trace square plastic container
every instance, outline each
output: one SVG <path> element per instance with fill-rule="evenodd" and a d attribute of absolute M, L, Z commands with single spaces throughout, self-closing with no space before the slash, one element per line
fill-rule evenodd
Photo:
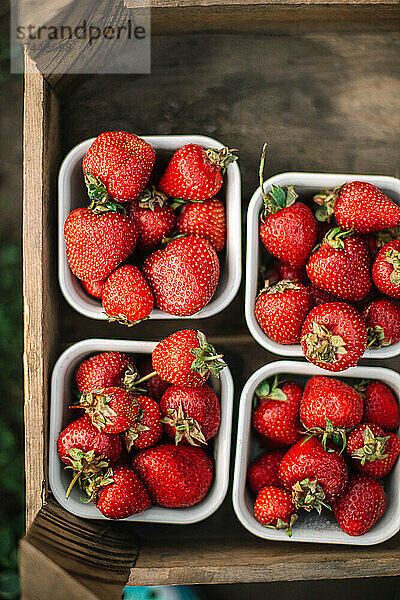
<path fill-rule="evenodd" d="M 260 249 L 262 252 L 262 244 L 259 234 L 259 217 L 263 202 L 260 187 L 254 192 L 248 208 L 247 227 L 246 287 L 245 294 L 245 314 L 248 327 L 255 340 L 266 349 L 278 355 L 291 357 L 304 356 L 300 344 L 288 345 L 280 344 L 269 338 L 259 325 L 254 314 L 255 303 L 258 292 L 258 277 L 260 262 Z M 359 180 L 368 182 L 376 186 L 386 193 L 396 203 L 400 204 L 400 180 L 394 177 L 366 175 L 332 174 L 316 173 L 287 172 L 273 176 L 264 182 L 264 192 L 272 190 L 272 185 L 286 186 L 292 183 L 301 200 L 302 195 L 310 196 L 324 189 L 331 189 L 347 182 Z M 367 349 L 363 356 L 365 358 L 383 359 L 397 356 L 400 352 L 400 342 L 395 344 L 377 349 Z"/>
<path fill-rule="evenodd" d="M 88 202 L 82 171 L 82 160 L 95 138 L 91 138 L 82 142 L 73 148 L 64 159 L 59 172 L 58 193 L 58 244 L 59 258 L 58 263 L 59 283 L 63 294 L 68 303 L 81 314 L 94 319 L 107 320 L 100 301 L 89 295 L 69 268 L 66 255 L 64 233 L 64 223 L 70 212 L 76 208 L 86 206 Z M 239 288 L 241 279 L 241 184 L 239 167 L 236 162 L 228 165 L 222 189 L 225 195 L 227 235 L 225 252 L 220 256 L 221 270 L 220 279 L 214 296 L 204 308 L 194 315 L 187 317 L 177 317 L 155 308 L 151 313 L 149 319 L 207 318 L 224 310 L 233 300 Z M 186 144 L 195 143 L 207 148 L 211 147 L 219 149 L 223 148 L 223 144 L 209 137 L 198 135 L 176 135 L 172 136 L 142 136 L 154 149 L 157 155 L 168 160 L 176 150 Z"/>
<path fill-rule="evenodd" d="M 68 407 L 73 403 L 72 388 L 76 369 L 80 363 L 91 355 L 106 351 L 120 351 L 136 355 L 150 355 L 158 343 L 147 341 L 133 341 L 98 339 L 89 339 L 77 343 L 68 348 L 59 358 L 53 370 L 51 385 L 50 438 L 49 453 L 49 479 L 51 489 L 57 501 L 68 511 L 80 517 L 92 519 L 106 519 L 97 509 L 93 503 L 86 504 L 80 500 L 81 492 L 78 485 L 74 487 L 69 498 L 64 497 L 70 481 L 70 473 L 64 467 L 57 454 L 57 440 L 60 433 L 72 419 Z M 233 397 L 233 381 L 229 368 L 225 367 L 221 372 L 219 381 L 211 376 L 208 383 L 219 395 L 221 407 L 221 422 L 219 431 L 213 440 L 214 480 L 206 497 L 198 504 L 192 507 L 175 509 L 153 506 L 144 512 L 123 520 L 130 521 L 173 524 L 191 524 L 205 519 L 215 512 L 224 500 L 228 488 Z"/>
<path fill-rule="evenodd" d="M 325 509 L 320 517 L 315 510 L 307 514 L 299 510 L 299 518 L 293 529 L 293 534 L 290 539 L 283 530 L 279 531 L 264 527 L 254 517 L 254 499 L 246 485 L 246 476 L 249 463 L 265 449 L 257 441 L 251 425 L 251 419 L 254 391 L 260 383 L 269 377 L 280 374 L 289 379 L 304 385 L 307 378 L 317 375 L 331 376 L 354 383 L 358 380 L 367 379 L 379 380 L 388 386 L 399 400 L 400 396 L 400 374 L 388 369 L 377 367 L 354 367 L 337 374 L 326 372 L 311 364 L 293 361 L 279 361 L 263 366 L 252 375 L 247 382 L 241 395 L 235 463 L 233 494 L 233 506 L 239 520 L 246 529 L 258 537 L 270 540 L 359 545 L 374 545 L 385 541 L 397 533 L 400 528 L 400 460 L 385 481 L 385 489 L 388 500 L 387 510 L 384 515 L 372 529 L 364 535 L 355 537 L 347 535 L 335 521 L 334 515 Z"/>

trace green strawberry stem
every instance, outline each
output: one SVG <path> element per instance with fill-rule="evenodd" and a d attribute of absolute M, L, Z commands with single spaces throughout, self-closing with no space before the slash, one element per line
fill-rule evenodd
<path fill-rule="evenodd" d="M 279 186 L 272 185 L 272 189 L 269 193 L 265 193 L 264 188 L 264 177 L 263 177 L 267 145 L 266 142 L 263 146 L 261 156 L 259 170 L 259 182 L 264 204 L 264 209 L 261 214 L 261 220 L 264 221 L 268 215 L 276 213 L 280 210 L 290 206 L 294 203 L 297 197 L 298 197 L 292 185 L 286 186 L 286 191 Z"/>
<path fill-rule="evenodd" d="M 326 427 L 324 428 L 318 427 L 306 428 L 307 439 L 314 437 L 321 437 L 321 444 L 326 451 L 327 449 L 327 441 L 332 440 L 334 444 L 341 447 L 340 454 L 342 454 L 345 449 L 347 445 L 347 432 L 346 428 L 333 426 L 330 420 L 325 416 L 326 422 Z"/>
<path fill-rule="evenodd" d="M 265 293 L 270 294 L 276 294 L 286 292 L 284 291 L 292 289 L 295 290 L 299 290 L 302 288 L 297 281 L 287 280 L 282 280 L 277 283 L 271 286 L 269 280 L 266 280 L 263 289 L 261 289 L 257 297 L 261 296 Z"/>
<path fill-rule="evenodd" d="M 123 325 L 128 327 L 132 327 L 143 321 L 149 319 L 149 316 L 142 318 L 144 319 L 139 319 L 135 321 L 130 321 L 126 316 L 122 314 L 116 315 L 109 315 L 107 314 L 108 323 L 109 322 L 117 322 Z"/>
<path fill-rule="evenodd" d="M 392 284 L 396 286 L 400 284 L 400 252 L 392 248 L 385 254 L 385 261 L 392 265 L 393 269 L 390 275 L 390 280 Z"/>
<path fill-rule="evenodd" d="M 354 459 L 360 460 L 362 466 L 367 461 L 381 460 L 387 458 L 388 454 L 385 454 L 387 443 L 389 439 L 389 436 L 381 437 L 374 435 L 370 428 L 366 425 L 363 435 L 363 439 L 364 445 L 356 450 L 352 455 L 353 460 Z"/>
<path fill-rule="evenodd" d="M 229 149 L 226 147 L 221 148 L 220 150 L 212 148 L 205 151 L 210 162 L 215 165 L 219 168 L 222 174 L 225 174 L 227 166 L 232 163 L 239 159 L 236 155 L 232 154 L 239 151 L 236 149 Z"/>
<path fill-rule="evenodd" d="M 119 212 L 125 214 L 125 210 L 120 204 L 113 200 L 108 191 L 106 186 L 101 179 L 88 172 L 84 174 L 85 183 L 87 188 L 89 199 L 92 201 L 88 208 L 95 214 L 103 214 L 107 212 Z"/>
<path fill-rule="evenodd" d="M 159 373 L 156 372 L 158 371 L 154 371 L 144 376 L 135 382 L 135 387 L 139 384 L 140 384 L 150 379 Z"/>
<path fill-rule="evenodd" d="M 227 366 L 226 363 L 222 360 L 223 356 L 222 354 L 217 354 L 215 348 L 207 340 L 206 335 L 197 329 L 197 335 L 199 346 L 190 350 L 190 352 L 195 358 L 191 365 L 191 369 L 203 376 L 209 372 L 216 377 L 218 377 L 221 370 Z"/>
<path fill-rule="evenodd" d="M 66 494 L 66 498 L 68 499 L 73 488 L 76 482 L 82 474 L 83 471 L 81 470 L 76 472 L 68 487 Z"/>
<path fill-rule="evenodd" d="M 154 212 L 156 204 L 160 207 L 166 206 L 168 198 L 165 194 L 160 191 L 153 185 L 153 186 L 145 188 L 138 198 L 137 202 L 138 202 L 140 208 L 144 208 L 149 209 Z"/>
<path fill-rule="evenodd" d="M 204 360 L 205 362 L 214 361 L 220 359 L 222 359 L 224 355 L 222 354 L 218 354 L 213 356 L 205 357 Z"/>
<path fill-rule="evenodd" d="M 294 484 L 292 488 L 292 498 L 293 502 L 297 508 L 304 508 L 308 513 L 313 509 L 317 510 L 318 514 L 321 514 L 322 507 L 325 507 L 331 510 L 330 506 L 324 502 L 325 496 L 323 489 L 316 479 L 314 480 L 307 478 Z"/>
<path fill-rule="evenodd" d="M 340 355 L 347 354 L 346 343 L 341 336 L 334 334 L 322 324 L 312 321 L 312 332 L 306 334 L 305 339 L 307 350 L 307 356 L 321 362 L 331 364 L 337 360 L 337 356 Z"/>
<path fill-rule="evenodd" d="M 276 375 L 273 380 L 266 380 L 259 385 L 255 390 L 255 394 L 257 398 L 262 400 L 271 399 L 281 401 L 287 401 L 287 397 L 280 387 L 283 382 L 279 381 L 278 375 Z"/>
<path fill-rule="evenodd" d="M 375 325 L 375 327 L 367 327 L 367 348 L 379 348 L 391 345 L 391 340 L 387 341 L 385 338 L 385 334 L 383 329 L 380 325 Z"/>
<path fill-rule="evenodd" d="M 178 409 L 167 409 L 167 416 L 160 420 L 162 423 L 167 424 L 175 428 L 176 433 L 175 436 L 175 444 L 178 445 L 184 437 L 192 446 L 199 446 L 198 442 L 208 445 L 198 421 L 191 417 L 186 415 L 183 409 L 182 402 L 180 402 Z"/>
<path fill-rule="evenodd" d="M 318 221 L 323 222 L 329 222 L 331 217 L 334 213 L 334 208 L 343 186 L 339 186 L 331 190 L 324 190 L 317 194 L 313 196 L 313 200 L 319 205 L 315 212 L 315 216 Z"/>
<path fill-rule="evenodd" d="M 290 537 L 292 536 L 292 529 L 293 525 L 297 522 L 298 516 L 295 512 L 291 517 L 289 523 L 287 523 L 278 518 L 277 521 L 276 525 L 265 525 L 265 527 L 267 527 L 271 529 L 280 530 L 285 529 L 286 534 Z"/>
<path fill-rule="evenodd" d="M 354 235 L 354 230 L 343 230 L 338 227 L 335 227 L 328 231 L 324 238 L 324 242 L 329 244 L 332 248 L 337 249 L 343 249 L 345 248 L 343 240 Z"/>

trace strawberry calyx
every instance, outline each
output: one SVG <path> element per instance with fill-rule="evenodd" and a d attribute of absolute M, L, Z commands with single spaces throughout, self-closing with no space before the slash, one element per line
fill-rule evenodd
<path fill-rule="evenodd" d="M 263 177 L 267 145 L 266 142 L 263 146 L 261 156 L 259 170 L 259 182 L 264 204 L 264 208 L 261 214 L 261 219 L 263 223 L 269 214 L 274 214 L 278 212 L 282 209 L 291 206 L 295 202 L 298 196 L 294 189 L 293 185 L 288 185 L 285 190 L 279 186 L 272 185 L 270 192 L 266 193 L 264 190 L 264 179 Z"/>
<path fill-rule="evenodd" d="M 180 233 L 167 237 L 169 236 L 164 236 L 161 241 L 161 244 L 166 245 L 173 241 L 174 241 L 181 238 L 187 237 L 190 235 L 185 233 Z"/>
<path fill-rule="evenodd" d="M 84 478 L 81 485 L 83 492 L 84 490 L 88 498 L 81 498 L 81 501 L 88 503 L 95 500 L 101 488 L 109 485 L 114 483 L 113 475 L 113 471 L 110 467 L 104 472 L 95 474 Z"/>
<path fill-rule="evenodd" d="M 236 149 L 229 149 L 228 147 L 224 147 L 221 149 L 209 148 L 206 152 L 209 161 L 220 169 L 221 173 L 224 174 L 228 165 L 239 159 L 234 153 L 239 151 Z"/>
<path fill-rule="evenodd" d="M 167 416 L 160 420 L 163 423 L 174 427 L 176 432 L 175 437 L 175 444 L 178 445 L 184 437 L 191 445 L 196 446 L 207 443 L 201 428 L 197 420 L 185 414 L 183 409 L 182 402 L 180 402 L 178 409 L 170 408 L 167 409 Z"/>
<path fill-rule="evenodd" d="M 125 209 L 120 204 L 113 200 L 108 191 L 106 186 L 101 179 L 88 172 L 84 174 L 85 183 L 87 188 L 89 198 L 91 202 L 88 209 L 95 214 L 103 214 L 108 212 L 112 212 L 125 214 Z"/>
<path fill-rule="evenodd" d="M 174 198 L 173 198 L 171 206 L 172 209 L 175 210 L 181 206 L 185 204 L 201 204 L 205 202 L 210 199 L 196 200 L 192 199 Z"/>
<path fill-rule="evenodd" d="M 149 319 L 149 316 L 144 317 L 143 319 L 139 319 L 134 321 L 129 320 L 126 315 L 121 314 L 117 315 L 108 315 L 107 313 L 107 318 L 110 323 L 113 322 L 117 322 L 128 327 L 132 327 L 138 324 L 139 323 Z"/>
<path fill-rule="evenodd" d="M 142 433 L 150 430 L 150 427 L 147 426 L 140 422 L 144 415 L 144 412 L 141 408 L 138 415 L 138 419 L 132 426 L 122 433 L 122 435 L 126 448 L 128 452 L 133 448 L 134 443 Z"/>
<path fill-rule="evenodd" d="M 137 387 L 139 379 L 139 375 L 138 371 L 135 366 L 129 364 L 126 369 L 122 383 L 122 387 L 127 391 L 132 394 L 146 393 L 146 389 L 139 388 Z"/>
<path fill-rule="evenodd" d="M 304 338 L 307 348 L 307 356 L 321 362 L 331 364 L 337 360 L 337 356 L 339 355 L 347 354 L 346 343 L 341 336 L 333 334 L 327 327 L 315 321 L 312 321 L 312 332 L 307 333 Z"/>
<path fill-rule="evenodd" d="M 382 327 L 378 325 L 373 326 L 375 327 L 367 327 L 367 347 L 375 348 L 379 348 L 391 345 L 391 340 L 386 340 L 384 331 Z"/>
<path fill-rule="evenodd" d="M 322 511 L 322 508 L 325 507 L 331 510 L 331 508 L 328 504 L 324 502 L 325 497 L 325 493 L 317 479 L 306 478 L 306 479 L 295 483 L 292 487 L 292 500 L 296 508 L 302 508 L 309 512 L 314 508 L 320 515 Z"/>
<path fill-rule="evenodd" d="M 84 408 L 86 413 L 88 414 L 94 426 L 100 431 L 106 426 L 112 423 L 111 417 L 116 416 L 116 412 L 108 405 L 112 397 L 103 394 L 103 390 L 94 390 L 92 392 L 80 395 L 79 404 L 79 408 Z M 73 409 L 77 407 L 69 407 Z"/>
<path fill-rule="evenodd" d="M 94 450 L 92 450 L 85 452 L 77 448 L 70 448 L 67 453 L 69 455 L 70 465 L 66 465 L 65 469 L 72 469 L 74 473 L 73 478 L 66 492 L 66 498 L 68 498 L 77 480 L 81 481 L 82 476 L 88 477 L 97 474 L 104 468 L 109 466 L 109 461 L 105 459 L 104 455 L 96 456 Z"/>
<path fill-rule="evenodd" d="M 280 387 L 283 382 L 279 380 L 278 374 L 272 379 L 263 381 L 260 385 L 256 388 L 255 393 L 256 398 L 260 400 L 276 400 L 284 402 L 288 400 L 287 396 Z"/>
<path fill-rule="evenodd" d="M 385 255 L 386 262 L 392 265 L 393 269 L 390 275 L 390 280 L 392 284 L 396 286 L 400 284 L 400 252 L 391 247 Z"/>
<path fill-rule="evenodd" d="M 365 426 L 363 434 L 363 445 L 352 453 L 352 458 L 355 459 L 360 460 L 362 466 L 367 461 L 381 460 L 387 458 L 388 454 L 385 453 L 388 440 L 390 439 L 389 436 L 381 437 L 374 435 L 369 426 Z"/>
<path fill-rule="evenodd" d="M 337 250 L 344 250 L 345 248 L 344 244 L 344 240 L 354 235 L 354 230 L 343 230 L 338 227 L 335 227 L 328 231 L 324 238 L 323 243 L 327 243 L 333 248 Z"/>
<path fill-rule="evenodd" d="M 380 231 L 375 234 L 376 238 L 376 242 L 377 248 L 381 248 L 388 243 L 392 241 L 399 240 L 400 238 L 400 227 L 396 227 L 381 231 Z"/>
<path fill-rule="evenodd" d="M 195 358 L 191 365 L 191 369 L 197 372 L 204 377 L 209 372 L 216 377 L 218 377 L 221 370 L 227 366 L 225 362 L 222 360 L 223 356 L 222 354 L 217 354 L 216 349 L 212 345 L 208 343 L 206 336 L 201 331 L 197 331 L 197 338 L 199 343 L 199 347 L 193 348 L 189 351 Z"/>
<path fill-rule="evenodd" d="M 302 286 L 300 286 L 298 282 L 294 280 L 282 280 L 275 284 L 270 285 L 269 280 L 265 280 L 264 288 L 258 294 L 257 298 L 264 294 L 274 294 L 283 293 L 288 290 L 301 290 Z"/>
<path fill-rule="evenodd" d="M 267 527 L 271 529 L 280 530 L 284 529 L 289 538 L 290 537 L 292 536 L 292 528 L 293 526 L 296 522 L 299 516 L 295 513 L 291 515 L 289 523 L 283 521 L 282 519 L 278 518 L 276 524 L 274 525 L 264 525 L 264 527 Z"/>
<path fill-rule="evenodd" d="M 332 440 L 333 443 L 338 446 L 341 446 L 340 455 L 345 450 L 347 443 L 347 429 L 343 427 L 339 427 L 333 426 L 332 422 L 325 416 L 326 422 L 326 428 L 316 427 L 306 428 L 306 434 L 308 439 L 315 436 L 316 437 L 321 438 L 321 444 L 325 451 L 332 452 L 333 450 L 327 447 L 328 440 Z"/>
<path fill-rule="evenodd" d="M 329 222 L 331 217 L 334 213 L 334 208 L 341 191 L 343 185 L 337 187 L 332 190 L 324 190 L 313 196 L 313 200 L 319 205 L 315 212 L 316 219 L 320 222 Z"/>
<path fill-rule="evenodd" d="M 359 393 L 363 400 L 365 399 L 365 393 L 369 382 L 366 380 L 361 380 L 360 382 L 354 385 L 354 389 Z"/>
<path fill-rule="evenodd" d="M 150 187 L 146 187 L 140 195 L 137 200 L 139 207 L 144 209 L 148 209 L 154 212 L 156 205 L 157 205 L 161 208 L 167 204 L 168 197 L 160 191 L 159 192 L 154 185 Z"/>

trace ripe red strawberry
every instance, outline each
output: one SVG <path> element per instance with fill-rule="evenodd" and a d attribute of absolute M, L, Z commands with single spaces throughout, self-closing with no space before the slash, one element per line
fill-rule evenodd
<path fill-rule="evenodd" d="M 247 482 L 252 491 L 256 494 L 265 486 L 274 486 L 283 487 L 283 483 L 279 476 L 279 468 L 282 458 L 286 452 L 286 450 L 279 449 L 265 452 L 258 456 L 251 464 L 247 472 Z"/>
<path fill-rule="evenodd" d="M 218 193 L 223 183 L 223 175 L 228 165 L 238 159 L 225 147 L 220 150 L 212 149 L 207 150 L 196 144 L 188 144 L 176 151 L 170 161 L 164 174 L 159 183 L 160 190 L 171 197 L 182 199 L 199 201 L 209 199 Z"/>
<path fill-rule="evenodd" d="M 365 380 L 354 386 L 363 398 L 364 402 L 364 407 L 363 422 L 372 423 L 380 426 L 385 430 L 394 430 L 398 428 L 400 423 L 399 410 L 399 405 L 390 389 L 384 384 L 378 381 L 365 381 Z"/>
<path fill-rule="evenodd" d="M 67 258 L 71 271 L 80 279 L 92 282 L 106 279 L 114 269 L 130 255 L 136 244 L 138 234 L 136 225 L 133 219 L 118 212 L 101 212 L 97 214 L 97 208 L 93 205 L 89 208 L 79 208 L 70 213 L 65 222 L 64 230 Z"/>
<path fill-rule="evenodd" d="M 395 297 L 400 297 L 400 240 L 394 240 L 394 241 L 387 243 L 380 251 L 373 265 L 372 272 L 372 276 L 376 286 L 383 293 Z"/>
<path fill-rule="evenodd" d="M 131 469 L 124 466 L 118 466 L 109 473 L 99 489 L 96 501 L 96 506 L 105 517 L 112 519 L 123 519 L 135 514 L 139 513 L 149 508 L 151 504 L 149 495 L 144 485 Z"/>
<path fill-rule="evenodd" d="M 305 320 L 301 333 L 301 346 L 307 359 L 318 366 L 330 371 L 340 371 L 355 366 L 367 347 L 367 334 L 365 324 L 356 309 L 344 303 L 338 302 L 324 303 L 312 309 Z"/>
<path fill-rule="evenodd" d="M 386 434 L 382 428 L 372 423 L 363 423 L 354 428 L 348 437 L 347 450 L 348 454 L 353 458 L 352 465 L 355 470 L 378 479 L 385 477 L 393 468 L 400 453 L 400 440 L 398 436 L 393 433 Z"/>
<path fill-rule="evenodd" d="M 131 204 L 130 211 L 130 215 L 135 221 L 139 232 L 137 247 L 142 250 L 151 249 L 160 244 L 163 239 L 173 228 L 176 222 L 176 218 L 172 208 L 168 205 L 166 196 L 157 190 L 154 188 L 146 188 L 136 201 Z"/>
<path fill-rule="evenodd" d="M 381 485 L 375 479 L 361 475 L 356 475 L 350 481 L 343 495 L 334 502 L 333 508 L 337 521 L 342 530 L 349 535 L 356 536 L 365 534 L 370 530 L 383 515 L 386 509 L 387 503 L 386 495 Z"/>
<path fill-rule="evenodd" d="M 163 380 L 176 385 L 183 385 L 195 388 L 203 385 L 211 373 L 218 378 L 220 371 L 227 365 L 221 360 L 223 355 L 217 354 L 214 347 L 208 343 L 206 337 L 202 332 L 193 330 L 182 330 L 173 334 L 158 343 L 152 354 L 152 364 L 156 372 Z"/>
<path fill-rule="evenodd" d="M 200 310 L 210 301 L 214 294 L 219 280 L 220 269 L 217 255 L 211 244 L 203 238 L 189 236 L 172 240 L 165 249 L 156 251 L 148 257 L 144 264 L 144 273 L 152 289 L 157 307 L 172 315 L 187 316 L 194 314 Z"/>
<path fill-rule="evenodd" d="M 380 298 L 369 303 L 365 306 L 362 312 L 362 316 L 365 321 L 367 327 L 368 347 L 377 348 L 391 345 L 400 341 L 400 307 L 399 303 L 391 299 L 384 298 Z"/>
<path fill-rule="evenodd" d="M 137 267 L 130 265 L 125 265 L 114 271 L 108 278 L 104 290 L 102 300 L 103 307 L 109 321 L 115 321 L 128 326 L 132 326 L 145 319 L 149 316 L 153 308 L 154 300 L 152 293 L 144 277 Z"/>
<path fill-rule="evenodd" d="M 348 475 L 346 464 L 342 455 L 332 448 L 324 449 L 318 440 L 313 437 L 300 440 L 290 448 L 283 458 L 279 470 L 279 474 L 287 490 L 292 491 L 293 500 L 297 508 L 303 507 L 309 512 L 313 507 L 320 513 L 326 502 L 331 502 L 340 496 L 344 491 L 347 485 Z"/>
<path fill-rule="evenodd" d="M 140 387 L 144 388 L 149 396 L 158 402 L 160 401 L 162 397 L 166 390 L 170 387 L 170 383 L 167 382 L 161 379 L 158 374 L 154 374 L 150 379 L 140 384 Z M 153 368 L 152 361 L 151 357 L 148 358 L 140 359 L 137 364 L 140 377 L 143 377 L 153 372 Z"/>
<path fill-rule="evenodd" d="M 296 201 L 297 195 L 292 185 L 286 186 L 286 191 L 278 186 L 272 186 L 271 192 L 265 193 L 263 183 L 263 177 L 266 149 L 266 144 L 264 144 L 261 156 L 259 172 L 259 180 L 264 206 L 261 213 L 260 236 L 263 243 L 271 254 L 285 263 L 295 268 L 304 266 L 315 243 L 316 235 L 316 221 L 310 209 L 304 204 Z"/>
<path fill-rule="evenodd" d="M 274 447 L 294 444 L 301 436 L 300 431 L 299 410 L 302 394 L 302 390 L 300 386 L 294 383 L 279 383 L 278 378 L 276 376 L 273 381 L 266 381 L 261 384 L 255 392 L 259 402 L 253 413 L 253 427 L 262 438 L 265 443 Z"/>
<path fill-rule="evenodd" d="M 116 434 L 125 431 L 137 420 L 139 413 L 139 405 L 135 398 L 129 393 L 121 388 L 115 387 L 108 387 L 99 392 L 94 391 L 80 396 L 80 405 L 89 416 L 94 426 L 106 433 Z"/>
<path fill-rule="evenodd" d="M 221 201 L 216 198 L 212 198 L 202 202 L 194 203 L 190 202 L 183 205 L 180 213 L 177 219 L 177 232 L 183 234 L 200 236 L 209 241 L 217 252 L 221 251 L 225 248 L 226 230 L 226 223 L 225 208 Z"/>
<path fill-rule="evenodd" d="M 214 391 L 207 385 L 195 388 L 180 385 L 169 387 L 161 399 L 160 406 L 163 417 L 164 428 L 167 435 L 175 439 L 176 445 L 183 440 L 195 446 L 206 444 L 208 440 L 216 435 L 219 429 L 221 417 L 221 411 L 218 398 Z"/>
<path fill-rule="evenodd" d="M 153 446 L 159 441 L 162 435 L 163 431 L 162 425 L 160 420 L 162 415 L 158 403 L 151 398 L 144 396 L 136 396 L 135 400 L 139 405 L 139 411 L 137 420 L 123 433 L 123 438 L 128 452 L 133 448 L 139 450 Z"/>
<path fill-rule="evenodd" d="M 276 260 L 275 263 L 279 276 L 278 281 L 283 280 L 297 281 L 305 285 L 307 281 L 306 271 L 304 267 L 294 267 L 290 265 L 286 264 L 279 260 Z"/>
<path fill-rule="evenodd" d="M 60 434 L 57 443 L 57 451 L 61 461 L 74 471 L 74 476 L 67 490 L 66 497 L 68 497 L 76 481 L 88 476 L 91 476 L 99 472 L 102 468 L 107 467 L 117 461 L 121 453 L 121 443 L 118 435 L 111 435 L 98 430 L 92 423 L 89 416 L 85 415 L 69 424 Z"/>
<path fill-rule="evenodd" d="M 385 194 L 375 186 L 366 182 L 355 181 L 338 187 L 333 190 L 326 190 L 314 196 L 314 201 L 321 206 L 317 219 L 326 220 L 333 214 L 339 226 L 343 229 L 352 229 L 356 232 L 363 234 L 394 227 L 400 224 L 400 208 Z"/>
<path fill-rule="evenodd" d="M 270 485 L 261 489 L 257 496 L 254 509 L 256 519 L 264 526 L 270 527 L 278 530 L 285 529 L 288 536 L 291 537 L 292 533 L 292 528 L 298 517 L 296 513 L 296 508 L 293 503 L 289 492 L 278 487 Z"/>
<path fill-rule="evenodd" d="M 129 366 L 133 367 L 133 362 L 131 358 L 125 354 L 120 352 L 110 351 L 95 355 L 81 363 L 76 372 L 76 382 L 80 393 L 89 393 L 95 390 L 99 391 L 107 387 L 117 387 L 121 385 L 126 371 Z"/>
<path fill-rule="evenodd" d="M 377 255 L 382 247 L 389 242 L 400 239 L 400 227 L 397 227 L 385 230 L 368 234 L 363 237 L 368 247 L 371 260 L 375 260 Z"/>
<path fill-rule="evenodd" d="M 311 298 L 312 306 L 317 306 L 321 304 L 325 304 L 329 302 L 334 302 L 341 301 L 337 297 L 324 290 L 321 289 L 311 282 L 307 287 Z"/>
<path fill-rule="evenodd" d="M 94 186 L 89 191 L 89 195 L 96 195 L 99 186 L 106 186 L 107 190 L 111 197 L 120 202 L 124 202 L 136 199 L 142 191 L 147 183 L 154 165 L 155 153 L 152 147 L 142 139 L 130 133 L 118 131 L 120 132 L 106 132 L 99 135 L 90 147 L 83 160 L 83 172 L 92 176 L 87 184 Z"/>
<path fill-rule="evenodd" d="M 350 301 L 358 301 L 368 294 L 372 284 L 370 276 L 370 263 L 367 249 L 362 238 L 353 235 L 348 231 L 341 231 L 338 227 L 329 231 L 318 250 L 312 254 L 306 266 L 307 274 L 312 283 L 324 290 L 340 298 Z"/>
<path fill-rule="evenodd" d="M 204 499 L 210 487 L 213 476 L 213 466 L 211 460 L 201 448 L 183 445 L 166 444 L 143 450 L 133 458 L 133 469 L 144 483 L 147 488 L 154 503 L 160 506 L 175 508 L 192 506 Z"/>
<path fill-rule="evenodd" d="M 325 447 L 327 438 L 332 438 L 335 444 L 346 446 L 346 431 L 359 423 L 363 415 L 363 400 L 359 393 L 349 385 L 339 380 L 323 376 L 316 376 L 309 379 L 305 387 L 300 407 L 300 418 L 306 429 L 317 434 L 322 434 L 322 442 Z"/>
<path fill-rule="evenodd" d="M 301 330 L 304 321 L 311 308 L 311 301 L 310 296 L 306 288 L 301 283 L 285 280 L 270 287 L 267 281 L 265 288 L 260 293 L 255 305 L 255 315 L 258 322 L 263 331 L 272 339 L 277 342 L 283 344 L 294 344 L 299 343 Z"/>
<path fill-rule="evenodd" d="M 106 280 L 102 280 L 100 281 L 92 281 L 94 282 L 86 281 L 82 281 L 82 285 L 86 291 L 87 293 L 96 298 L 102 299 L 102 296 Z"/>

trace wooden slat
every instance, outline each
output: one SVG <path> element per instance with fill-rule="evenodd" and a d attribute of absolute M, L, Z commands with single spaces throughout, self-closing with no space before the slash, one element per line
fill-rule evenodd
<path fill-rule="evenodd" d="M 167 545 L 153 545 L 143 548 L 129 577 L 128 585 L 157 585 L 202 583 L 208 584 L 311 580 L 326 579 L 342 579 L 364 577 L 378 577 L 400 575 L 400 562 L 398 558 L 400 543 L 400 537 L 396 536 L 393 540 L 381 545 L 367 548 L 361 547 L 331 546 L 315 544 L 303 544 L 287 542 L 279 543 L 260 540 L 238 541 L 228 539 L 224 542 L 212 540 L 192 541 Z"/>
<path fill-rule="evenodd" d="M 131 525 L 81 519 L 67 512 L 50 497 L 46 506 L 39 511 L 21 544 L 22 559 L 21 563 L 22 585 L 23 595 L 32 600 L 39 598 L 43 600 L 63 600 L 69 596 L 70 589 L 74 599 L 79 597 L 83 600 L 119 600 L 131 569 L 137 557 L 138 545 Z M 37 596 L 30 593 L 32 584 L 37 592 Z M 67 587 L 64 591 L 64 583 Z"/>
<path fill-rule="evenodd" d="M 55 241 L 51 219 L 54 213 L 54 194 L 55 174 L 48 164 L 56 165 L 57 131 L 57 102 L 54 94 L 29 57 L 26 57 L 24 124 L 23 150 L 24 154 L 23 252 L 23 276 L 25 344 L 24 355 L 25 389 L 25 449 L 27 526 L 44 503 L 46 493 L 47 443 L 47 410 L 48 402 L 47 387 L 49 372 L 49 363 L 53 354 L 56 340 L 56 304 L 53 300 L 55 283 L 51 273 L 51 257 L 54 253 Z"/>

